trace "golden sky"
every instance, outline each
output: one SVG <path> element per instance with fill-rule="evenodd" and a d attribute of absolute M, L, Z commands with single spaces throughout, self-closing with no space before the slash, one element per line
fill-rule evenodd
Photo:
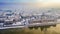
<path fill-rule="evenodd" d="M 38 0 L 38 4 L 37 2 L 38 6 L 43 7 L 60 7 L 60 0 Z"/>
<path fill-rule="evenodd" d="M 54 7 L 54 8 L 57 7 L 60 8 L 60 0 L 0 0 L 0 8 L 1 6 L 3 7 L 4 5 L 5 7 L 9 5 L 10 6 L 9 4 L 8 5 L 6 4 L 6 6 L 5 6 L 5 3 L 4 2 L 8 2 L 8 3 L 28 3 L 30 7 L 30 4 L 32 4 L 33 6 L 36 6 L 36 7 Z M 1 4 L 1 2 L 3 3 Z M 2 6 L 3 5 L 3 6 Z"/>

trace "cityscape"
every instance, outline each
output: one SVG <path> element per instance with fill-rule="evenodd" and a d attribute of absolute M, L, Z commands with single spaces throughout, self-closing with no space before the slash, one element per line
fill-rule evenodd
<path fill-rule="evenodd" d="M 25 28 L 25 27 L 34 27 L 34 26 L 37 26 L 38 27 L 38 26 L 46 26 L 46 25 L 49 26 L 50 24 L 51 26 L 58 24 L 57 22 L 59 22 L 59 19 L 60 19 L 60 14 L 59 11 L 60 11 L 60 9 L 51 8 L 51 9 L 43 9 L 43 10 L 42 9 L 38 10 L 36 12 L 34 12 L 34 9 L 30 10 L 30 12 L 28 11 L 27 12 L 23 10 L 21 10 L 19 11 L 18 9 L 14 11 L 11 10 L 0 10 L 0 29 L 8 29 L 8 28 Z M 39 12 L 39 11 L 41 11 Z M 26 13 L 25 12 L 26 12 Z M 28 12 L 29 12 L 29 13 Z M 26 14 L 27 13 L 27 14 Z"/>
<path fill-rule="evenodd" d="M 60 34 L 60 0 L 0 0 L 0 34 Z"/>

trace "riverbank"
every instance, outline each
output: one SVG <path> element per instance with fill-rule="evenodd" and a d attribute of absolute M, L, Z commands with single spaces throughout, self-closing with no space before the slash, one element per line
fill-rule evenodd
<path fill-rule="evenodd" d="M 60 34 L 60 24 L 56 24 L 58 25 L 56 27 L 52 27 L 52 26 L 49 28 L 47 28 L 47 31 L 45 31 L 43 30 L 42 32 L 40 28 L 36 29 L 32 29 L 32 30 L 27 28 L 23 29 L 10 29 L 4 30 L 0 30 L 0 34 L 45 34 L 43 33 L 50 34 Z"/>

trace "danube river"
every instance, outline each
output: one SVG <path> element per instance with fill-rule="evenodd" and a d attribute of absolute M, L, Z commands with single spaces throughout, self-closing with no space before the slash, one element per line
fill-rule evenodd
<path fill-rule="evenodd" d="M 60 24 L 56 24 L 58 25 L 55 27 L 51 26 L 50 28 L 47 28 L 46 32 L 44 29 L 42 32 L 40 28 L 36 29 L 32 29 L 32 30 L 27 28 L 23 29 L 10 29 L 4 30 L 0 30 L 0 34 L 60 34 Z"/>

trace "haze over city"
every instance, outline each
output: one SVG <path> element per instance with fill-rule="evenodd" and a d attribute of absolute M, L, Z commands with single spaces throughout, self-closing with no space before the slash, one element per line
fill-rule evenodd
<path fill-rule="evenodd" d="M 59 8 L 60 6 L 60 0 L 0 0 L 0 9 L 3 8 L 8 8 L 6 9 L 11 8 L 15 8 L 24 7 L 22 6 L 27 7 L 37 7 L 40 8 L 38 7 L 42 8 L 41 7 L 45 8 L 43 7 L 48 8 Z"/>

